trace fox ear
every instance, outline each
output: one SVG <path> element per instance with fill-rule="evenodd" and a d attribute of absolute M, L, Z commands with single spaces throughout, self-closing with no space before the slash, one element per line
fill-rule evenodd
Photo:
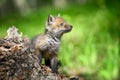
<path fill-rule="evenodd" d="M 59 12 L 58 17 L 60 17 L 60 13 Z"/>
<path fill-rule="evenodd" d="M 53 23 L 55 21 L 55 17 L 50 14 L 47 21 L 49 25 L 50 24 Z"/>

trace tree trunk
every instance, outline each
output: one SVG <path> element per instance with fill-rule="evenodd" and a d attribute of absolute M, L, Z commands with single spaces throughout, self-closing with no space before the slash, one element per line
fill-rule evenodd
<path fill-rule="evenodd" d="M 56 8 L 62 8 L 66 7 L 67 3 L 67 0 L 53 0 L 53 3 Z"/>
<path fill-rule="evenodd" d="M 14 3 L 22 15 L 24 15 L 30 12 L 31 10 L 30 6 L 26 0 L 13 0 L 14 2 Z"/>

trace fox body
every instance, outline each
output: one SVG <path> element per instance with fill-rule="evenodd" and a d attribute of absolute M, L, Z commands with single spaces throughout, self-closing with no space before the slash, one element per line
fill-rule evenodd
<path fill-rule="evenodd" d="M 59 61 L 57 57 L 61 41 L 61 38 L 63 34 L 71 31 L 72 27 L 71 25 L 67 24 L 64 20 L 64 19 L 59 16 L 55 17 L 51 15 L 47 18 L 49 19 L 46 21 L 46 26 L 44 34 L 39 35 L 34 38 L 33 37 L 32 43 L 34 46 L 36 52 L 35 53 L 38 57 L 40 59 L 40 63 L 42 62 L 42 58 L 46 59 L 45 60 L 45 65 L 50 67 L 50 69 L 51 67 L 53 72 L 57 72 L 59 63 Z"/>

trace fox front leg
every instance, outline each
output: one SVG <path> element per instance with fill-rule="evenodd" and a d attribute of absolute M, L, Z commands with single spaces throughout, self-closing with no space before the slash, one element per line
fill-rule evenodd
<path fill-rule="evenodd" d="M 51 63 L 50 66 L 51 64 L 51 68 L 54 73 L 58 73 L 59 62 L 57 56 L 56 56 L 51 59 Z"/>
<path fill-rule="evenodd" d="M 39 63 L 42 64 L 42 55 L 39 49 L 36 49 L 36 52 L 35 52 L 39 60 Z"/>

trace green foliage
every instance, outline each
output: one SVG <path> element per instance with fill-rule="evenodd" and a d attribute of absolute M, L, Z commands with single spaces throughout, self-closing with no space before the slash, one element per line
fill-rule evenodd
<path fill-rule="evenodd" d="M 99 79 L 102 80 L 107 80 L 116 79 L 118 76 L 119 62 L 118 64 L 119 58 L 119 43 L 118 36 L 114 35 L 110 32 L 110 28 L 111 30 L 114 25 L 115 27 L 115 21 L 117 21 L 116 16 L 117 11 L 113 13 L 111 8 L 103 8 L 105 9 L 96 8 L 93 6 L 87 5 L 83 6 L 73 5 L 74 6 L 70 6 L 64 9 L 59 10 L 54 8 L 55 7 L 48 7 L 42 8 L 38 11 L 34 11 L 30 14 L 26 16 L 22 17 L 20 17 L 17 19 L 12 16 L 12 18 L 10 17 L 2 20 L 5 22 L 2 22 L 0 31 L 0 35 L 1 37 L 5 36 L 7 28 L 13 25 L 17 26 L 21 32 L 23 32 L 24 35 L 29 35 L 27 36 L 32 37 L 37 34 L 44 32 L 45 20 L 46 20 L 48 15 L 50 14 L 57 15 L 59 12 L 64 19 L 69 23 L 73 25 L 73 30 L 69 33 L 65 34 L 62 39 L 62 43 L 61 45 L 59 57 L 62 63 L 62 67 L 60 70 L 70 75 L 71 74 L 87 74 L 91 75 L 91 80 L 94 76 L 93 75 L 97 76 L 97 80 Z M 119 27 L 116 27 L 116 31 L 118 31 L 117 28 Z M 10 20 L 6 21 L 4 21 L 8 19 Z M 79 9 L 78 11 L 78 7 L 80 7 Z"/>

